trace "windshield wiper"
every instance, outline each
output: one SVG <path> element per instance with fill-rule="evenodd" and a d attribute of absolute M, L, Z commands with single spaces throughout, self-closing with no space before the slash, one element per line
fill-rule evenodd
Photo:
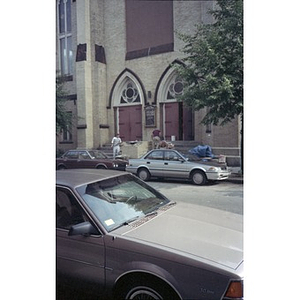
<path fill-rule="evenodd" d="M 140 216 L 138 216 L 140 215 L 136 216 L 118 225 L 117 225 L 110 230 L 111 231 L 115 230 L 121 227 L 126 226 L 138 219 Z"/>

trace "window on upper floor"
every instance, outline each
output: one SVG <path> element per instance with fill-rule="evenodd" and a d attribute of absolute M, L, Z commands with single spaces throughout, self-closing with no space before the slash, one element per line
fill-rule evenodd
<path fill-rule="evenodd" d="M 61 75 L 73 75 L 73 62 L 72 39 L 71 15 L 71 0 L 58 0 L 58 23 L 59 45 L 59 51 L 60 69 Z"/>

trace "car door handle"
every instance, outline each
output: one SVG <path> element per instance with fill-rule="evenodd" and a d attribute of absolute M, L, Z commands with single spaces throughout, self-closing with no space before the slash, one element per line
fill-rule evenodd
<path fill-rule="evenodd" d="M 147 161 L 147 164 L 149 164 L 151 163 Z"/>
<path fill-rule="evenodd" d="M 165 161 L 164 165 L 168 165 L 167 161 L 166 163 Z"/>

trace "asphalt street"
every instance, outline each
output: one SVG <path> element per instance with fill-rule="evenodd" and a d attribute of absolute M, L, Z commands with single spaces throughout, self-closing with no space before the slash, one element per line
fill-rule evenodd
<path fill-rule="evenodd" d="M 186 202 L 227 211 L 234 213 L 243 215 L 243 185 L 241 181 L 224 181 L 213 183 L 209 183 L 203 186 L 198 186 L 186 181 L 170 181 L 152 180 L 147 182 L 150 185 L 172 200 L 179 202 Z"/>

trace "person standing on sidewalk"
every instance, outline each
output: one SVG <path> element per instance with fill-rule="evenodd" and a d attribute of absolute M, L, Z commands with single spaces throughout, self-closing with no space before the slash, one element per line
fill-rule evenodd
<path fill-rule="evenodd" d="M 113 149 L 113 159 L 115 159 L 115 157 L 119 154 L 120 150 L 120 146 L 122 142 L 121 137 L 120 139 L 120 135 L 118 132 L 117 135 L 114 137 L 113 138 L 111 142 L 111 146 Z"/>

